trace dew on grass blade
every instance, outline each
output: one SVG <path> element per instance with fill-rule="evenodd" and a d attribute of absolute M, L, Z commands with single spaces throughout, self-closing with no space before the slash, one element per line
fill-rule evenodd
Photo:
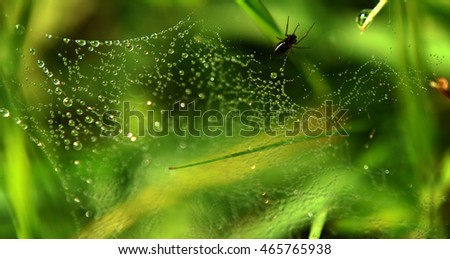
<path fill-rule="evenodd" d="M 362 28 L 367 18 L 372 11 L 372 9 L 363 9 L 356 17 L 356 22 L 359 27 Z"/>

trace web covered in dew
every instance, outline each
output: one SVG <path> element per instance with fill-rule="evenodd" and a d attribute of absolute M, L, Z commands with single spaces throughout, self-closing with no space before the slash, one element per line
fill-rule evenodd
<path fill-rule="evenodd" d="M 285 124 L 271 122 L 274 130 L 281 132 L 310 109 L 323 110 L 323 100 L 333 100 L 335 110 L 357 106 L 360 110 L 348 115 L 352 116 L 368 109 L 370 105 L 388 100 L 388 95 L 402 84 L 401 77 L 387 65 L 373 58 L 355 70 L 325 76 L 332 79 L 336 89 L 328 94 L 314 97 L 305 80 L 318 68 L 312 68 L 302 75 L 287 76 L 287 57 L 281 59 L 279 68 L 273 65 L 269 68 L 254 53 L 238 54 L 223 41 L 215 29 L 206 29 L 203 23 L 186 19 L 174 26 L 158 33 L 131 39 L 104 41 L 61 38 L 50 35 L 46 36 L 56 47 L 49 59 L 39 58 L 39 50 L 32 49 L 27 53 L 33 62 L 26 67 L 26 80 L 22 85 L 33 98 L 18 102 L 25 115 L 16 119 L 26 130 L 37 145 L 43 149 L 61 178 L 79 228 L 79 237 L 288 237 L 309 223 L 315 215 L 325 208 L 331 210 L 336 206 L 337 191 L 343 188 L 341 179 L 349 172 L 343 138 L 330 135 L 304 139 L 302 135 L 287 137 L 281 134 L 272 137 L 262 134 L 252 137 L 239 136 L 233 127 L 233 136 L 178 136 L 170 131 L 166 137 L 156 137 L 140 132 L 136 116 L 125 122 L 117 111 L 123 112 L 125 103 L 129 104 L 129 112 L 139 111 L 146 115 L 149 109 L 157 114 L 162 110 L 170 110 L 175 106 L 183 108 L 192 103 L 201 111 L 216 110 L 223 114 L 233 111 L 250 110 L 264 112 L 268 102 L 274 110 L 290 111 Z M 157 116 L 149 123 L 156 128 L 161 127 L 162 119 Z M 185 122 L 184 129 L 190 128 Z"/>

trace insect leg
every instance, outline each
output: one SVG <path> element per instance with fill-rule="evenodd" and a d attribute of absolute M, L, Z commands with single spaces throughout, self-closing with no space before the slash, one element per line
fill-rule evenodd
<path fill-rule="evenodd" d="M 285 36 L 288 36 L 288 31 L 289 19 L 289 15 L 287 18 L 286 28 L 285 32 Z"/>
<path fill-rule="evenodd" d="M 297 41 L 295 44 L 297 44 L 305 38 L 306 38 L 306 37 L 309 33 L 315 24 L 316 23 L 313 23 L 307 32 L 298 40 Z"/>
<path fill-rule="evenodd" d="M 299 26 L 299 23 L 298 23 L 292 34 L 295 34 L 296 31 Z"/>

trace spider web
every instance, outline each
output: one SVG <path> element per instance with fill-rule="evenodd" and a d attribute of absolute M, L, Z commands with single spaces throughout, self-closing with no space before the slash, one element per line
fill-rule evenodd
<path fill-rule="evenodd" d="M 146 36 L 122 40 L 77 40 L 47 35 L 48 41 L 58 48 L 42 58 L 33 48 L 25 55 L 33 62 L 25 66 L 25 80 L 20 87 L 27 90 L 24 100 L 16 98 L 16 106 L 26 115 L 13 118 L 29 133 L 31 138 L 49 158 L 62 181 L 77 224 L 79 237 L 286 237 L 295 236 L 312 222 L 314 216 L 326 210 L 331 212 L 340 206 L 336 201 L 353 174 L 344 137 L 333 134 L 310 137 L 303 135 L 288 137 L 283 134 L 271 136 L 261 133 L 249 138 L 238 134 L 246 126 L 237 120 L 230 131 L 232 136 L 179 136 L 171 129 L 164 138 L 141 133 L 138 115 L 132 116 L 128 122 L 119 114 L 110 111 L 124 111 L 124 105 L 128 102 L 130 112 L 140 112 L 145 115 L 149 110 L 158 114 L 175 106 L 183 108 L 192 103 L 201 111 L 215 110 L 222 114 L 238 111 L 266 112 L 268 103 L 274 111 L 289 111 L 285 123 L 269 121 L 273 131 L 283 133 L 308 111 L 325 111 L 324 100 L 333 100 L 333 109 L 352 109 L 342 122 L 366 116 L 373 106 L 382 103 L 389 106 L 391 92 L 400 89 L 413 92 L 400 74 L 383 62 L 373 58 L 355 69 L 336 74 L 324 74 L 316 80 L 321 82 L 332 79 L 335 89 L 330 93 L 315 96 L 307 82 L 321 71 L 317 64 L 308 68 L 301 75 L 286 72 L 294 69 L 285 57 L 267 66 L 256 53 L 239 54 L 223 40 L 215 29 L 207 28 L 202 22 L 186 19 L 165 30 Z M 162 124 L 162 117 L 150 123 L 156 127 Z M 190 125 L 186 121 L 181 123 L 183 129 L 188 129 Z M 326 123 L 326 119 L 315 123 Z"/>

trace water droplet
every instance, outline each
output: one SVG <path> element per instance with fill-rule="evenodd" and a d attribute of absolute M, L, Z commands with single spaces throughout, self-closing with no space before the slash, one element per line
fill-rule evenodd
<path fill-rule="evenodd" d="M 90 124 L 94 122 L 94 119 L 90 116 L 86 116 L 85 119 L 86 123 Z"/>
<path fill-rule="evenodd" d="M 90 45 L 93 47 L 97 47 L 100 46 L 100 42 L 97 40 L 93 40 L 95 41 L 90 41 Z"/>
<path fill-rule="evenodd" d="M 182 70 L 179 70 L 179 75 L 182 76 L 186 73 Z"/>
<path fill-rule="evenodd" d="M 45 65 L 44 61 L 40 60 L 37 60 L 36 63 L 39 68 L 43 68 Z"/>
<path fill-rule="evenodd" d="M 179 147 L 182 149 L 185 149 L 187 146 L 187 142 L 186 141 L 182 141 L 179 143 Z"/>
<path fill-rule="evenodd" d="M 76 197 L 74 198 L 74 202 L 79 203 L 80 203 L 80 199 Z"/>
<path fill-rule="evenodd" d="M 35 55 L 36 54 L 36 50 L 33 48 L 29 48 L 29 52 L 31 55 Z"/>
<path fill-rule="evenodd" d="M 71 131 L 71 135 L 76 136 L 74 137 L 78 136 L 78 131 L 74 129 L 72 130 Z"/>
<path fill-rule="evenodd" d="M 180 32 L 179 34 L 178 32 L 178 37 L 180 38 L 184 38 L 184 33 Z"/>
<path fill-rule="evenodd" d="M 359 27 L 362 27 L 367 18 L 372 10 L 373 9 L 364 9 L 357 15 L 356 20 L 356 22 Z"/>
<path fill-rule="evenodd" d="M 174 54 L 174 50 L 170 48 L 168 51 L 169 54 Z"/>
<path fill-rule="evenodd" d="M 60 85 L 60 80 L 55 78 L 52 80 L 52 81 L 54 85 Z"/>
<path fill-rule="evenodd" d="M 8 110 L 4 108 L 0 108 L 0 115 L 5 118 L 9 117 L 10 115 L 10 114 L 9 110 Z"/>
<path fill-rule="evenodd" d="M 98 95 L 98 99 L 100 102 L 104 102 L 105 101 L 105 97 L 102 95 Z"/>
<path fill-rule="evenodd" d="M 62 89 L 60 87 L 56 87 L 55 90 L 55 94 L 60 95 L 62 94 Z"/>
<path fill-rule="evenodd" d="M 134 45 L 128 42 L 127 42 L 125 46 L 126 49 L 131 52 L 132 51 L 134 50 Z"/>
<path fill-rule="evenodd" d="M 22 35 L 24 34 L 26 29 L 25 28 L 24 26 L 20 24 L 16 24 L 15 26 L 16 32 L 18 35 Z"/>
<path fill-rule="evenodd" d="M 21 119 L 16 119 L 16 124 L 20 126 L 24 129 L 28 129 L 28 125 L 24 123 L 23 122 Z"/>
<path fill-rule="evenodd" d="M 89 218 L 92 217 L 93 213 L 89 210 L 88 209 L 85 213 L 85 217 Z"/>
<path fill-rule="evenodd" d="M 63 105 L 67 107 L 71 107 L 73 104 L 73 100 L 71 98 L 67 97 L 66 96 L 63 100 Z"/>
<path fill-rule="evenodd" d="M 70 40 L 69 38 L 63 38 L 63 42 L 67 44 L 71 41 Z"/>
<path fill-rule="evenodd" d="M 74 150 L 78 150 L 78 151 L 82 149 L 82 145 L 80 141 L 74 141 L 72 145 L 73 145 Z"/>
<path fill-rule="evenodd" d="M 373 139 L 374 135 L 376 130 L 374 129 L 373 128 L 369 136 L 370 139 Z"/>
<path fill-rule="evenodd" d="M 154 33 L 149 37 L 152 39 L 157 39 L 158 37 L 159 36 L 155 33 Z"/>
<path fill-rule="evenodd" d="M 369 167 L 368 165 L 364 165 L 363 167 L 366 171 L 367 169 L 368 171 Z"/>
<path fill-rule="evenodd" d="M 76 43 L 80 46 L 85 46 L 86 45 L 86 41 L 84 40 L 75 40 Z"/>
<path fill-rule="evenodd" d="M 270 76 L 272 79 L 276 79 L 278 75 L 276 74 L 278 73 L 272 72 L 270 75 Z"/>
<path fill-rule="evenodd" d="M 188 58 L 189 55 L 187 55 L 189 54 L 184 52 L 181 54 L 182 58 Z"/>

